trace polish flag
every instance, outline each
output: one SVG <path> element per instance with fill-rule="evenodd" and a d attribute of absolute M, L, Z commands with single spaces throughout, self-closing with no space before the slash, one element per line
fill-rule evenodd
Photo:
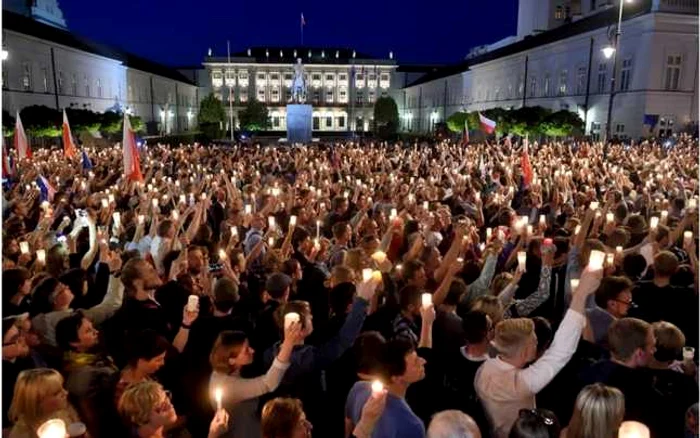
<path fill-rule="evenodd" d="M 127 113 L 124 114 L 123 131 L 123 139 L 122 141 L 123 153 L 124 173 L 129 180 L 136 181 L 143 181 L 143 177 L 141 173 L 138 152 L 134 134 L 131 128 L 129 119 Z"/>
<path fill-rule="evenodd" d="M 16 121 L 14 137 L 14 146 L 17 152 L 18 156 L 20 160 L 24 158 L 31 159 L 32 157 L 32 152 L 25 132 L 21 121 L 19 111 L 17 111 L 16 116 Z"/>
<path fill-rule="evenodd" d="M 72 135 L 67 116 L 65 109 L 64 108 L 63 114 L 62 135 L 64 154 L 65 158 L 75 158 L 77 151 Z"/>
<path fill-rule="evenodd" d="M 46 178 L 41 174 L 36 181 L 37 185 L 40 190 L 40 199 L 43 201 L 47 201 L 51 202 L 55 196 L 56 190 Z"/>
<path fill-rule="evenodd" d="M 486 132 L 487 134 L 491 134 L 495 131 L 496 123 L 496 122 L 485 117 L 480 113 L 479 112 L 479 117 L 482 130 Z"/>
<path fill-rule="evenodd" d="M 533 170 L 530 161 L 529 157 L 528 144 L 527 140 L 525 140 L 523 145 L 523 149 L 521 159 L 521 167 L 523 175 L 524 184 L 528 186 L 532 183 L 533 179 Z"/>

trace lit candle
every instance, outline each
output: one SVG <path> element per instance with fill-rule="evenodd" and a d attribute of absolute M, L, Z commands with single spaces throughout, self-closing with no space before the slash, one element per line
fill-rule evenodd
<path fill-rule="evenodd" d="M 321 221 L 319 220 L 316 221 L 317 229 L 316 238 L 320 238 L 320 231 Z"/>
<path fill-rule="evenodd" d="M 37 436 L 40 438 L 65 438 L 67 434 L 65 422 L 59 419 L 52 419 L 42 424 L 37 431 Z"/>
<path fill-rule="evenodd" d="M 275 220 L 274 216 L 269 216 L 268 219 L 268 226 L 272 229 L 276 228 L 275 227 Z"/>
<path fill-rule="evenodd" d="M 650 218 L 650 229 L 654 230 L 655 229 L 656 229 L 659 223 L 659 218 L 655 216 Z"/>
<path fill-rule="evenodd" d="M 387 257 L 385 252 L 381 251 L 376 251 L 376 252 L 372 254 L 372 259 L 376 261 L 377 263 L 381 264 L 385 261 Z"/>
<path fill-rule="evenodd" d="M 113 218 L 113 220 L 117 226 L 119 226 L 121 218 L 120 213 L 121 212 L 114 212 L 112 216 Z"/>
<path fill-rule="evenodd" d="M 696 209 L 697 207 L 697 199 L 693 198 L 689 200 L 688 208 L 691 209 Z"/>
<path fill-rule="evenodd" d="M 397 216 L 397 209 L 393 208 L 392 207 L 390 214 L 390 220 L 395 220 Z"/>
<path fill-rule="evenodd" d="M 172 219 L 176 221 L 179 219 L 179 212 L 177 210 L 173 210 L 172 213 Z"/>
<path fill-rule="evenodd" d="M 179 203 L 185 204 L 186 202 L 186 196 L 183 194 L 182 193 L 179 197 Z"/>
<path fill-rule="evenodd" d="M 252 212 L 252 206 L 248 204 L 247 203 L 244 207 L 245 214 L 251 214 Z"/>
<path fill-rule="evenodd" d="M 612 223 L 614 220 L 614 214 L 610 212 L 606 214 L 606 223 Z"/>
<path fill-rule="evenodd" d="M 623 251 L 623 247 L 621 246 L 617 246 L 616 249 L 616 253 L 619 253 L 617 254 L 622 255 Z"/>
<path fill-rule="evenodd" d="M 316 251 L 320 250 L 321 245 L 320 244 L 320 240 L 317 238 L 315 238 L 314 241 L 314 247 Z"/>
<path fill-rule="evenodd" d="M 221 387 L 217 387 L 215 390 L 214 395 L 217 406 L 217 411 L 222 409 L 222 401 L 223 391 Z"/>
<path fill-rule="evenodd" d="M 429 293 L 423 293 L 421 296 L 422 304 L 422 308 L 426 308 L 432 305 L 433 303 L 432 295 Z"/>
<path fill-rule="evenodd" d="M 429 208 L 429 203 L 428 201 L 424 201 L 423 204 L 423 209 L 427 211 Z"/>
<path fill-rule="evenodd" d="M 29 253 L 29 246 L 28 242 L 24 241 L 23 241 L 19 243 L 20 248 L 20 252 L 23 254 L 25 254 Z"/>
<path fill-rule="evenodd" d="M 693 239 L 693 232 L 689 230 L 687 231 L 685 231 L 683 235 L 684 239 L 684 244 L 686 244 L 686 245 L 691 243 Z"/>
<path fill-rule="evenodd" d="M 527 256 L 525 251 L 518 251 L 517 256 L 518 266 L 520 271 L 525 271 Z"/>
<path fill-rule="evenodd" d="M 645 425 L 639 422 L 633 421 L 626 421 L 622 422 L 618 432 L 618 438 L 650 438 L 650 432 L 649 428 Z"/>
<path fill-rule="evenodd" d="M 661 219 L 662 223 L 666 223 L 668 216 L 668 212 L 669 211 L 665 210 L 661 212 Z"/>
<path fill-rule="evenodd" d="M 492 235 L 492 227 L 491 229 L 490 227 L 486 229 L 486 239 L 489 240 L 491 239 Z"/>
<path fill-rule="evenodd" d="M 238 230 L 236 226 L 231 226 L 230 229 L 231 236 L 238 236 Z"/>
<path fill-rule="evenodd" d="M 226 251 L 224 249 L 220 249 L 218 253 L 220 261 L 221 260 L 225 260 L 227 258 Z"/>
<path fill-rule="evenodd" d="M 115 198 L 113 194 L 109 194 L 108 197 L 108 199 L 109 203 L 113 203 L 115 202 Z"/>
<path fill-rule="evenodd" d="M 527 235 L 532 235 L 533 233 L 533 226 L 531 225 L 527 225 L 526 229 Z"/>
<path fill-rule="evenodd" d="M 614 255 L 613 253 L 610 253 L 606 254 L 606 263 L 608 267 L 610 267 L 614 265 Z"/>
<path fill-rule="evenodd" d="M 284 326 L 286 330 L 290 325 L 294 323 L 298 323 L 300 320 L 300 316 L 298 313 L 294 312 L 290 312 L 284 315 Z"/>
<path fill-rule="evenodd" d="M 372 279 L 377 283 L 381 282 L 383 279 L 381 271 L 375 270 L 372 273 Z"/>
<path fill-rule="evenodd" d="M 592 250 L 589 257 L 589 261 L 588 266 L 590 270 L 594 271 L 601 270 L 605 261 L 606 256 L 604 252 L 596 250 Z"/>
<path fill-rule="evenodd" d="M 401 264 L 397 264 L 395 267 L 395 268 L 397 271 L 401 271 L 402 270 L 402 266 Z"/>
<path fill-rule="evenodd" d="M 290 215 L 289 225 L 290 227 L 294 227 L 296 225 L 297 221 L 297 216 L 293 215 L 291 217 Z"/>
<path fill-rule="evenodd" d="M 544 215 L 540 215 L 539 219 L 539 223 L 541 227 L 544 227 L 546 224 L 546 216 Z"/>
<path fill-rule="evenodd" d="M 374 397 L 378 396 L 383 392 L 384 388 L 384 386 L 381 381 L 377 380 L 375 380 L 371 385 L 372 393 Z"/>
<path fill-rule="evenodd" d="M 575 228 L 574 233 L 574 235 L 578 235 L 580 233 L 581 229 L 581 225 L 577 225 Z"/>
<path fill-rule="evenodd" d="M 45 263 L 46 257 L 46 252 L 44 249 L 40 249 L 36 251 L 37 261 L 41 263 Z"/>
<path fill-rule="evenodd" d="M 190 312 L 195 312 L 199 303 L 199 297 L 196 295 L 189 295 L 187 303 L 187 310 Z"/>
<path fill-rule="evenodd" d="M 157 198 L 153 198 L 155 199 L 152 199 L 152 204 L 153 208 L 157 208 L 159 204 L 159 200 Z"/>
<path fill-rule="evenodd" d="M 373 270 L 369 268 L 366 268 L 362 270 L 362 274 L 363 282 L 367 282 L 371 280 L 372 276 Z"/>
<path fill-rule="evenodd" d="M 268 243 L 269 247 L 274 247 L 275 242 L 274 237 L 269 237 L 268 239 Z"/>
<path fill-rule="evenodd" d="M 138 215 L 138 222 L 139 224 L 143 224 L 145 221 L 145 216 L 143 215 Z"/>
<path fill-rule="evenodd" d="M 101 207 L 103 208 L 107 208 L 109 204 L 108 201 L 108 199 L 104 198 L 101 201 Z"/>
<path fill-rule="evenodd" d="M 574 291 L 578 288 L 580 281 L 579 279 L 572 279 L 570 280 L 571 290 Z"/>
<path fill-rule="evenodd" d="M 592 210 L 597 210 L 599 206 L 599 202 L 598 202 L 595 201 L 590 203 L 589 208 Z"/>

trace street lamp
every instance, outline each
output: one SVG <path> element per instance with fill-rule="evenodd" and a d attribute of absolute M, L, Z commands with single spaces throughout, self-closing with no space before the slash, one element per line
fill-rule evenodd
<path fill-rule="evenodd" d="M 620 0 L 619 5 L 619 10 L 617 26 L 613 42 L 613 46 L 608 46 L 602 49 L 603 54 L 607 60 L 608 59 L 612 58 L 612 73 L 610 82 L 611 84 L 609 100 L 607 111 L 606 125 L 604 143 L 605 145 L 610 138 L 612 132 L 611 127 L 612 111 L 615 94 L 615 86 L 617 70 L 617 62 L 618 58 L 621 29 L 623 14 L 624 0 Z M 633 0 L 625 0 L 630 4 Z"/>
<path fill-rule="evenodd" d="M 3 61 L 7 60 L 9 55 L 9 53 L 7 50 L 3 49 L 2 50 L 0 53 L 0 59 Z"/>

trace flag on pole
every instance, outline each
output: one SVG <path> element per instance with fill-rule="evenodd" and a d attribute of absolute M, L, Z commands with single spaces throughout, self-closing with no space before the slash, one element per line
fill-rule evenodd
<path fill-rule="evenodd" d="M 49 201 L 49 202 L 53 201 L 54 196 L 56 192 L 56 190 L 44 176 L 41 175 L 37 178 L 36 183 L 40 190 L 40 197 L 41 201 Z"/>
<path fill-rule="evenodd" d="M 527 140 L 525 140 L 523 145 L 523 149 L 521 159 L 521 165 L 523 176 L 523 180 L 525 185 L 531 185 L 533 178 L 533 170 L 529 158 L 528 147 Z"/>
<path fill-rule="evenodd" d="M 124 114 L 123 129 L 123 139 L 122 141 L 123 153 L 124 173 L 127 179 L 134 181 L 143 181 L 143 177 L 140 170 L 139 156 L 133 131 L 131 129 L 130 122 L 127 114 Z"/>
<path fill-rule="evenodd" d="M 17 111 L 16 116 L 16 121 L 14 137 L 14 146 L 17 152 L 19 160 L 25 158 L 30 159 L 32 158 L 32 154 L 30 146 L 25 132 L 21 120 L 19 111 Z"/>
<path fill-rule="evenodd" d="M 82 153 L 82 169 L 85 170 L 90 170 L 93 168 L 93 164 L 90 159 L 85 150 L 83 150 Z"/>
<path fill-rule="evenodd" d="M 62 140 L 63 140 L 64 157 L 68 158 L 75 158 L 77 150 L 73 139 L 65 109 L 63 111 Z"/>
<path fill-rule="evenodd" d="M 468 144 L 470 140 L 469 137 L 468 120 L 465 116 L 464 129 L 463 140 L 463 144 L 466 145 Z"/>
<path fill-rule="evenodd" d="M 479 112 L 479 117 L 482 130 L 486 132 L 487 134 L 491 134 L 495 131 L 496 123 L 496 122 L 485 117 Z"/>
<path fill-rule="evenodd" d="M 3 136 L 2 143 L 2 177 L 4 178 L 8 178 L 12 176 L 12 168 L 5 147 L 4 137 Z"/>
<path fill-rule="evenodd" d="M 303 12 L 301 14 L 301 25 L 302 27 L 306 25 L 306 24 Z"/>

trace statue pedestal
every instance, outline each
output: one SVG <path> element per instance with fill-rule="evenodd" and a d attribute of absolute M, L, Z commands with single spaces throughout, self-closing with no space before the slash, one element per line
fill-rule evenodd
<path fill-rule="evenodd" d="M 297 143 L 302 143 L 307 144 L 311 142 L 312 138 L 312 106 L 307 104 L 288 104 L 286 108 L 287 128 L 287 140 L 290 144 Z"/>

